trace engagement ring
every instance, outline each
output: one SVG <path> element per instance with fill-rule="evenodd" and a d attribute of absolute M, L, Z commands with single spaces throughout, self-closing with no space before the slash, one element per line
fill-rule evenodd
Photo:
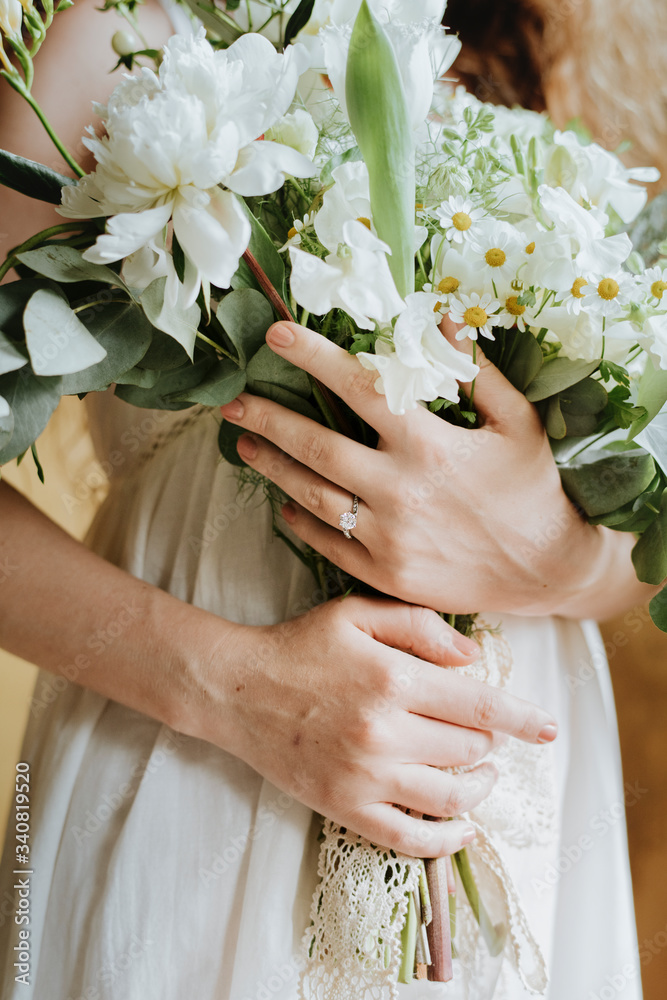
<path fill-rule="evenodd" d="M 352 507 L 351 511 L 342 513 L 339 517 L 339 526 L 347 539 L 351 539 L 351 530 L 356 528 L 359 503 L 359 498 L 354 494 Z"/>

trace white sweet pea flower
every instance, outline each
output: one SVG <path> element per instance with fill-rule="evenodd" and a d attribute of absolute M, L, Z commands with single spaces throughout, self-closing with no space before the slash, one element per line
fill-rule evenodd
<path fill-rule="evenodd" d="M 319 138 L 319 132 L 311 115 L 305 109 L 298 108 L 293 112 L 286 114 L 273 126 L 265 131 L 265 139 L 291 147 L 310 159 L 314 157 Z"/>
<path fill-rule="evenodd" d="M 573 131 L 556 131 L 548 151 L 545 166 L 545 182 L 552 187 L 561 187 L 568 191 L 577 202 L 591 204 L 604 211 L 610 205 L 625 224 L 630 223 L 639 213 L 646 203 L 647 191 L 631 181 L 653 182 L 659 179 L 660 173 L 654 168 L 626 168 L 617 156 L 607 151 L 596 143 L 583 145 Z"/>
<path fill-rule="evenodd" d="M 660 369 L 667 370 L 667 314 L 661 313 L 648 317 L 644 324 L 641 342 L 644 349 L 658 362 Z"/>
<path fill-rule="evenodd" d="M 333 308 L 344 309 L 361 329 L 374 329 L 375 324 L 387 324 L 403 307 L 403 301 L 397 291 L 387 261 L 388 246 L 377 238 L 364 224 L 355 220 L 349 220 L 343 224 L 344 243 L 340 244 L 336 253 L 331 253 L 323 260 L 294 247 L 289 248 L 292 267 L 290 282 L 291 291 L 297 303 L 315 315 L 323 315 Z"/>
<path fill-rule="evenodd" d="M 104 265 L 124 258 L 155 242 L 170 220 L 191 274 L 186 305 L 193 303 L 202 280 L 227 288 L 250 239 L 250 225 L 233 192 L 243 195 L 268 194 L 281 186 L 287 174 L 310 177 L 315 172 L 311 161 L 289 146 L 262 140 L 262 135 L 284 115 L 292 101 L 306 53 L 291 47 L 282 55 L 261 35 L 245 35 L 226 50 L 214 51 L 201 30 L 195 37 L 174 36 L 167 44 L 158 76 L 145 68 L 140 77 L 127 78 L 113 93 L 106 109 L 101 109 L 106 133 L 100 140 L 92 135 L 83 142 L 96 155 L 97 170 L 63 190 L 60 214 L 77 219 L 108 215 L 107 230 L 84 255 L 87 259 Z"/>
<path fill-rule="evenodd" d="M 376 354 L 364 352 L 357 355 L 364 367 L 377 370 L 380 376 L 375 384 L 377 390 L 385 394 L 390 412 L 401 415 L 421 402 L 442 398 L 455 402 L 459 397 L 459 382 L 472 381 L 480 370 L 467 355 L 455 349 L 441 333 L 438 323 L 440 318 L 437 312 L 438 295 L 421 291 L 407 295 L 403 309 L 396 320 L 391 345 L 381 339 L 376 341 Z"/>
<path fill-rule="evenodd" d="M 540 314 L 538 323 L 553 333 L 562 346 L 560 354 L 573 360 L 593 361 L 603 356 L 608 360 L 623 364 L 631 347 L 637 342 L 637 334 L 631 322 L 626 320 L 616 323 L 610 323 L 603 329 L 603 316 L 582 310 L 577 316 L 573 316 L 564 306 L 546 307 Z"/>
<path fill-rule="evenodd" d="M 492 330 L 495 320 L 494 314 L 500 309 L 500 302 L 488 292 L 480 296 L 477 292 L 473 292 L 469 295 L 463 294 L 450 302 L 449 317 L 455 324 L 463 326 L 456 334 L 456 340 L 462 340 L 468 337 L 476 342 L 480 333 L 489 339 L 495 339 Z"/>

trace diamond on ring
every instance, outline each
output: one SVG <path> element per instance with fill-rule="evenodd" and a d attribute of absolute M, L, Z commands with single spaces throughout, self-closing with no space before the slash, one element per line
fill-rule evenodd
<path fill-rule="evenodd" d="M 351 511 L 340 514 L 339 519 L 339 526 L 343 532 L 344 536 L 348 539 L 352 539 L 351 530 L 357 527 L 357 518 L 359 502 L 359 498 L 355 495 L 353 498 L 353 503 Z"/>

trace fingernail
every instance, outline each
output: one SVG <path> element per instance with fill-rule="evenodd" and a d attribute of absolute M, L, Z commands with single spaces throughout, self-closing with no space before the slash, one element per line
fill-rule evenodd
<path fill-rule="evenodd" d="M 475 839 L 477 835 L 475 828 L 471 826 L 467 826 L 464 830 L 461 840 L 461 844 L 464 846 L 471 843 Z"/>
<path fill-rule="evenodd" d="M 452 640 L 453 644 L 457 650 L 467 656 L 470 656 L 479 652 L 480 646 L 473 640 L 464 636 L 455 630 Z"/>
<path fill-rule="evenodd" d="M 241 457 L 252 460 L 256 456 L 258 449 L 257 443 L 253 437 L 249 435 L 242 435 L 239 439 L 237 445 L 237 450 Z"/>
<path fill-rule="evenodd" d="M 282 509 L 282 515 L 286 522 L 290 524 L 294 522 L 296 515 L 296 511 L 294 507 L 291 503 L 286 503 Z"/>
<path fill-rule="evenodd" d="M 543 727 L 537 738 L 539 743 L 550 743 L 556 738 L 558 730 L 555 724 L 550 723 Z"/>
<path fill-rule="evenodd" d="M 278 324 L 271 327 L 267 333 L 266 338 L 267 342 L 271 345 L 284 348 L 291 346 L 294 342 L 295 336 L 291 329 L 284 325 Z"/>
<path fill-rule="evenodd" d="M 237 399 L 221 407 L 221 412 L 223 416 L 229 419 L 240 419 L 244 413 L 244 407 L 242 402 L 238 399 Z"/>

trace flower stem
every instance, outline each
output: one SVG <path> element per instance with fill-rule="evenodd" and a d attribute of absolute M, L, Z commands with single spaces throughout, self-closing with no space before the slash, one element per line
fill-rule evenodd
<path fill-rule="evenodd" d="M 13 267 L 17 260 L 20 253 L 25 252 L 45 242 L 52 236 L 69 231 L 81 230 L 85 227 L 85 223 L 77 222 L 69 222 L 50 227 L 34 235 L 11 251 L 4 262 L 0 267 L 0 281 L 4 277 L 9 270 Z"/>
<path fill-rule="evenodd" d="M 11 75 L 4 70 L 0 73 L 7 81 L 26 101 L 34 111 L 55 146 L 67 164 L 78 177 L 83 177 L 85 172 L 63 145 L 37 101 L 33 97 L 28 87 L 20 77 Z"/>

